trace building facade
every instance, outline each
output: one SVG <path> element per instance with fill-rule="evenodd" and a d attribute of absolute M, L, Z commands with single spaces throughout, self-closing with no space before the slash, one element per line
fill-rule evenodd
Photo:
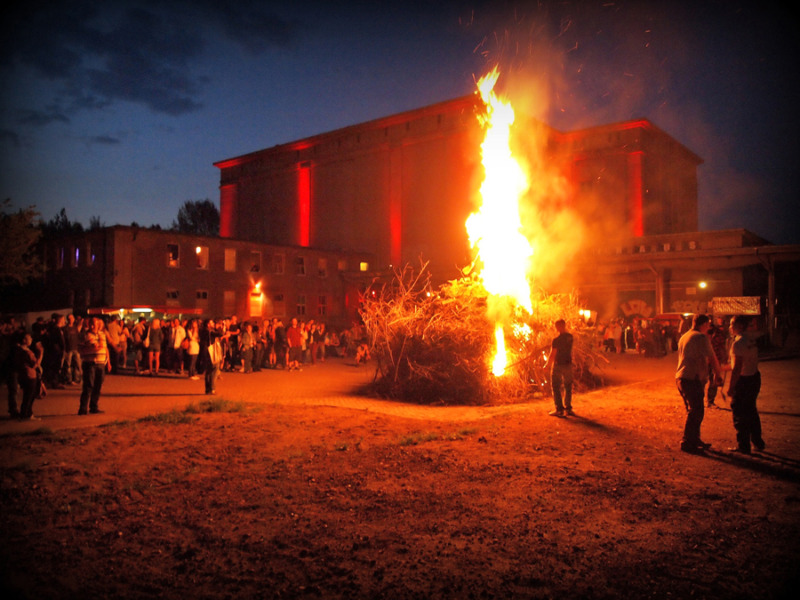
<path fill-rule="evenodd" d="M 293 246 L 279 246 L 225 238 L 196 236 L 139 227 L 114 226 L 49 240 L 45 243 L 44 258 L 45 271 L 41 293 L 50 306 L 71 307 L 77 312 L 107 312 L 169 314 L 188 314 L 215 318 L 236 315 L 241 319 L 289 318 L 294 317 L 321 320 L 339 327 L 349 326 L 356 319 L 360 293 L 368 282 L 372 258 L 365 253 L 324 251 Z"/>

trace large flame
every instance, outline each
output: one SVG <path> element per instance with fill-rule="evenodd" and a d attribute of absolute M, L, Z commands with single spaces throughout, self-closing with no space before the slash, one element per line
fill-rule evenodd
<path fill-rule="evenodd" d="M 510 131 L 515 118 L 511 104 L 498 99 L 493 90 L 500 74 L 496 68 L 478 82 L 478 88 L 486 108 L 486 113 L 481 120 L 486 130 L 481 148 L 485 177 L 480 189 L 482 203 L 478 211 L 467 219 L 466 226 L 471 246 L 477 249 L 481 280 L 490 297 L 510 299 L 514 304 L 532 312 L 530 287 L 527 275 L 533 251 L 528 239 L 523 235 L 519 209 L 520 198 L 528 189 L 529 183 L 525 172 L 513 155 L 510 146 Z M 503 374 L 507 362 L 502 319 L 498 314 L 495 332 L 497 349 L 493 364 L 493 373 L 498 376 Z"/>

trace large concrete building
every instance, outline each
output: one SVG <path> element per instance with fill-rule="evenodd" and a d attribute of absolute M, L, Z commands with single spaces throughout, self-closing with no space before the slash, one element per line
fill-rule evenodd
<path fill-rule="evenodd" d="M 466 219 L 476 208 L 477 192 L 482 174 L 480 146 L 483 133 L 476 114 L 482 109 L 478 96 L 470 96 L 311 137 L 216 163 L 221 173 L 220 192 L 221 236 L 242 239 L 329 249 L 350 248 L 375 254 L 379 266 L 415 264 L 422 255 L 438 276 L 452 277 L 471 261 L 465 226 Z M 514 129 L 520 155 L 544 152 L 544 158 L 570 185 L 566 201 L 574 206 L 593 207 L 586 217 L 617 236 L 663 234 L 697 230 L 697 166 L 703 161 L 645 119 L 563 134 L 520 114 Z M 533 136 L 540 142 L 533 150 L 527 142 Z"/>
<path fill-rule="evenodd" d="M 476 95 L 413 110 L 217 162 L 220 173 L 221 236 L 239 239 L 330 250 L 347 249 L 373 254 L 378 269 L 428 261 L 435 280 L 454 278 L 472 259 L 465 227 L 466 218 L 477 209 L 477 191 L 483 175 L 480 152 L 483 131 L 477 117 L 483 106 Z M 570 277 L 563 282 L 577 289 L 601 318 L 712 310 L 712 298 L 757 296 L 770 328 L 778 327 L 778 316 L 788 319 L 792 308 L 782 295 L 790 296 L 791 281 L 797 281 L 798 246 L 778 247 L 747 231 L 698 232 L 697 171 L 702 159 L 647 120 L 641 119 L 569 132 L 559 132 L 538 121 L 518 114 L 514 127 L 514 152 L 527 162 L 543 162 L 564 181 L 566 192 L 557 200 L 579 214 L 589 235 L 569 258 Z"/>

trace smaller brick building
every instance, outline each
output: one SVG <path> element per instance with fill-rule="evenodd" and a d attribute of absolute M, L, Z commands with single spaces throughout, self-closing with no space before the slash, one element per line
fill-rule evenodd
<path fill-rule="evenodd" d="M 47 299 L 48 306 L 70 306 L 77 312 L 101 309 L 105 312 L 151 309 L 155 313 L 188 314 L 216 317 L 236 315 L 241 319 L 257 319 L 295 316 L 322 320 L 336 327 L 349 326 L 357 317 L 360 290 L 368 283 L 372 257 L 365 253 L 324 251 L 290 246 L 277 246 L 247 241 L 180 234 L 168 231 L 127 226 L 113 226 L 47 241 L 45 247 L 42 297 Z"/>

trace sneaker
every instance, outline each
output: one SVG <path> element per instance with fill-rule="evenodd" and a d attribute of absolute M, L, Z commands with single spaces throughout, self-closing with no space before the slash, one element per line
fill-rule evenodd
<path fill-rule="evenodd" d="M 680 447 L 681 451 L 686 453 L 700 455 L 704 455 L 705 453 L 704 449 L 695 445 L 682 443 Z"/>
<path fill-rule="evenodd" d="M 549 416 L 562 417 L 564 416 L 564 411 L 562 410 L 555 410 L 548 412 Z"/>
<path fill-rule="evenodd" d="M 753 444 L 758 451 L 764 451 L 765 447 L 765 443 L 762 438 L 758 440 L 753 440 Z"/>
<path fill-rule="evenodd" d="M 32 414 L 30 416 L 26 417 L 24 417 L 25 420 L 34 421 L 39 421 L 42 419 Z"/>
<path fill-rule="evenodd" d="M 752 451 L 748 448 L 742 447 L 737 447 L 739 446 L 736 447 L 728 448 L 728 451 L 734 453 L 746 455 L 750 455 Z"/>
<path fill-rule="evenodd" d="M 697 445 L 697 447 L 705 450 L 710 448 L 713 445 L 700 440 L 698 440 Z"/>
<path fill-rule="evenodd" d="M 78 413 L 76 414 L 81 415 L 87 415 L 88 413 L 87 409 L 79 409 Z"/>
<path fill-rule="evenodd" d="M 104 414 L 104 411 L 99 409 L 93 409 L 89 411 L 92 414 Z"/>
<path fill-rule="evenodd" d="M 571 416 L 575 416 L 575 414 L 573 410 L 571 409 L 566 409 L 566 415 Z"/>

